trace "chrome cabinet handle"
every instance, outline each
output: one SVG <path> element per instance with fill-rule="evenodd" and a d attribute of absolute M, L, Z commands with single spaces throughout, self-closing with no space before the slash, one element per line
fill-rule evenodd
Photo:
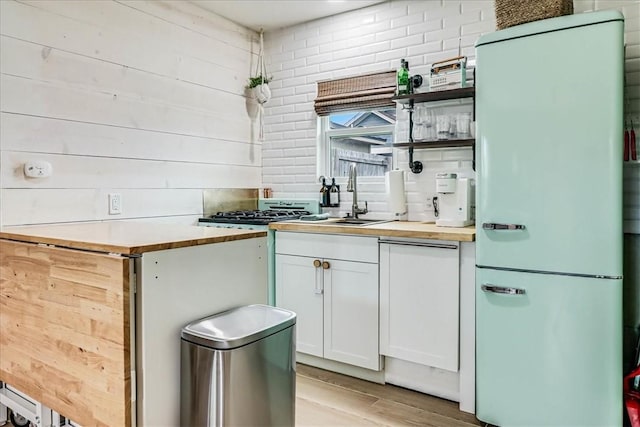
<path fill-rule="evenodd" d="M 483 223 L 482 228 L 486 230 L 523 230 L 526 228 L 525 225 L 515 224 L 489 223 Z"/>
<path fill-rule="evenodd" d="M 526 294 L 526 291 L 523 289 L 508 287 L 504 287 L 487 284 L 481 285 L 481 289 L 486 292 L 511 295 L 521 295 Z"/>

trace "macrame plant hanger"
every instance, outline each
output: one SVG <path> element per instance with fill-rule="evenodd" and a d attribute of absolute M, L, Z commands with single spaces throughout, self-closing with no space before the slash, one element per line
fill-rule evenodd
<path fill-rule="evenodd" d="M 265 84 L 264 80 L 267 74 L 266 66 L 264 60 L 264 49 L 263 30 L 261 29 L 259 34 L 260 38 L 260 42 L 258 59 L 256 69 L 256 75 L 261 75 L 261 84 Z"/>
<path fill-rule="evenodd" d="M 261 76 L 261 85 L 266 85 L 267 83 L 265 81 L 267 74 L 266 65 L 264 61 L 264 52 L 263 29 L 260 29 L 260 43 L 258 59 L 256 66 L 256 76 Z M 268 97 L 264 94 L 262 94 L 266 96 L 256 97 L 259 105 L 259 138 L 262 142 L 264 139 L 264 109 L 263 104 L 267 102 L 270 97 L 270 92 L 269 90 Z M 263 90 L 264 86 L 258 86 Z"/>

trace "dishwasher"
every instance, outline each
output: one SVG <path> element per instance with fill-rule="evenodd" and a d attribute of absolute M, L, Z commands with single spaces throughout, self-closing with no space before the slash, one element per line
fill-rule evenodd
<path fill-rule="evenodd" d="M 459 310 L 460 280 L 460 242 L 450 241 L 402 238 L 381 238 L 379 242 L 380 264 L 380 348 L 382 355 L 452 372 L 457 372 L 459 367 Z"/>

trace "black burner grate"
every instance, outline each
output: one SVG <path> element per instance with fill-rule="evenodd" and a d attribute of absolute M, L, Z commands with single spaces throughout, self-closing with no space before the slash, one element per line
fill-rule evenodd
<path fill-rule="evenodd" d="M 251 224 L 258 225 L 267 224 L 271 222 L 297 219 L 301 216 L 310 214 L 310 212 L 302 210 L 244 210 L 240 211 L 219 212 L 207 219 L 207 222 L 229 223 L 244 224 Z"/>

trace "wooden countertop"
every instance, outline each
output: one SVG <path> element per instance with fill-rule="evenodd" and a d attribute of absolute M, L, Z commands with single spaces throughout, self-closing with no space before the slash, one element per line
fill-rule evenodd
<path fill-rule="evenodd" d="M 71 248 L 129 255 L 161 250 L 267 236 L 266 231 L 245 230 L 171 224 L 166 224 L 125 221 L 108 222 L 7 227 L 0 228 L 0 238 L 25 242 L 49 244 Z"/>
<path fill-rule="evenodd" d="M 321 233 L 349 234 L 388 237 L 419 238 L 440 240 L 461 241 L 467 242 L 475 241 L 475 226 L 469 226 L 460 228 L 448 227 L 441 227 L 437 226 L 433 223 L 406 221 L 393 221 L 376 224 L 361 226 L 355 226 L 339 225 L 333 224 L 339 219 L 329 219 L 322 221 L 286 221 L 271 223 L 268 228 L 279 231 L 287 231 Z"/>

